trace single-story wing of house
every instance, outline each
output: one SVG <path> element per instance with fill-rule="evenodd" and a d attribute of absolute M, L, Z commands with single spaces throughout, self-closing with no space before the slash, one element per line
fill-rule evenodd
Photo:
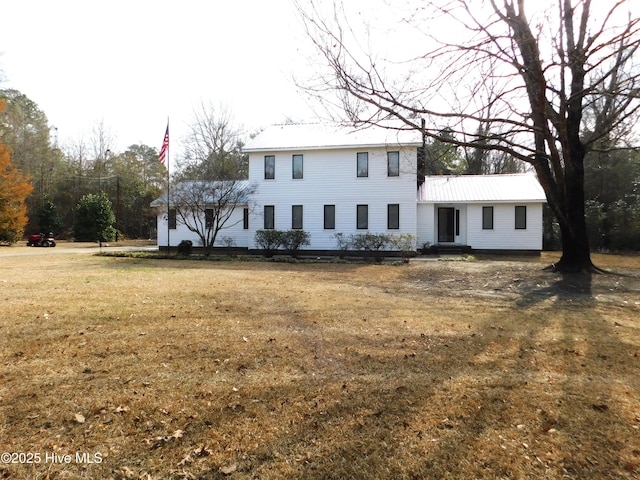
<path fill-rule="evenodd" d="M 538 252 L 542 250 L 543 227 L 543 205 L 546 201 L 544 192 L 534 174 L 519 174 L 473 175 L 449 176 L 427 176 L 424 183 L 418 188 L 417 203 L 417 236 L 422 245 L 427 244 L 431 246 L 463 246 L 475 251 L 509 251 Z"/>
<path fill-rule="evenodd" d="M 257 251 L 256 231 L 266 229 L 288 230 L 300 229 L 310 233 L 310 245 L 302 246 L 302 253 L 334 252 L 338 250 L 337 237 L 367 233 L 413 236 L 418 248 L 451 246 L 480 251 L 504 251 L 539 252 L 542 248 L 544 192 L 534 174 L 428 176 L 418 184 L 418 153 L 424 142 L 420 132 L 376 127 L 361 129 L 345 126 L 318 124 L 296 124 L 270 126 L 248 142 L 244 149 L 249 156 L 249 185 L 254 186 L 246 201 L 237 204 L 234 221 L 220 232 L 215 246 L 222 246 L 222 238 L 233 238 L 235 246 Z M 180 226 L 166 209 L 166 197 L 154 201 L 158 209 L 158 245 L 166 248 L 168 236 L 172 247 L 187 239 L 197 243 L 192 233 Z"/>

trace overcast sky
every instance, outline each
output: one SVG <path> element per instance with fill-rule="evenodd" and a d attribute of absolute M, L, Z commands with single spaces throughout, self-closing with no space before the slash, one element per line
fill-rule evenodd
<path fill-rule="evenodd" d="M 160 149 L 168 117 L 171 124 L 171 159 L 175 158 L 194 112 L 202 103 L 227 106 L 236 120 L 250 132 L 289 119 L 296 121 L 314 121 L 315 117 L 311 108 L 295 87 L 292 79 L 312 77 L 308 66 L 313 54 L 291 0 L 4 0 L 1 7 L 0 44 L 0 69 L 6 77 L 0 88 L 15 88 L 37 103 L 57 132 L 58 141 L 61 146 L 84 139 L 88 143 L 100 122 L 114 142 L 108 147 L 119 153 L 136 142 Z M 409 47 L 424 48 L 423 39 L 408 41 L 403 35 L 410 31 L 400 16 L 394 20 L 394 13 L 412 2 L 402 1 L 347 0 L 352 28 L 372 23 L 381 25 L 376 35 L 380 47 L 394 53 L 411 51 Z M 438 22 L 422 26 L 432 33 L 437 29 L 456 35 Z M 639 5 L 639 0 L 626 0 L 622 13 Z M 608 5 L 613 0 L 597 0 L 596 5 Z M 546 5 L 537 0 L 528 5 Z M 328 6 L 330 1 L 324 0 L 319 5 Z"/>
<path fill-rule="evenodd" d="M 56 127 L 60 144 L 90 138 L 92 131 L 101 121 L 114 140 L 113 150 L 122 151 L 131 144 L 140 143 L 160 148 L 168 116 L 170 118 L 172 145 L 176 145 L 201 102 L 227 105 L 237 122 L 252 130 L 292 118 L 299 121 L 308 120 L 312 114 L 292 83 L 292 77 L 303 62 L 300 47 L 305 37 L 290 0 L 179 0 L 120 0 L 98 1 L 76 0 L 9 0 L 3 2 L 0 32 L 0 67 L 5 79 L 0 88 L 15 88 L 33 100 L 47 116 L 51 125 Z"/>

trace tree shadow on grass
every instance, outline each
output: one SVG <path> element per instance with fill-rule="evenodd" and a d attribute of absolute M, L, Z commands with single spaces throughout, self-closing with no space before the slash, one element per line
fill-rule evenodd
<path fill-rule="evenodd" d="M 548 285 L 543 287 L 535 287 L 524 291 L 516 301 L 517 307 L 524 308 L 528 308 L 545 301 L 551 299 L 562 301 L 580 301 L 590 303 L 594 301 L 592 289 L 593 273 L 568 273 L 566 274 L 553 274 L 557 279 Z"/>
<path fill-rule="evenodd" d="M 280 382 L 276 377 L 268 388 L 251 387 L 247 397 L 239 399 L 239 415 L 219 417 L 215 423 L 220 430 L 243 432 L 254 437 L 241 452 L 230 453 L 227 460 L 237 465 L 239 478 L 381 479 L 478 478 L 633 478 L 639 448 L 624 443 L 635 436 L 626 401 L 638 407 L 640 386 L 631 368 L 618 367 L 629 353 L 629 346 L 618 340 L 609 321 L 597 313 L 585 318 L 585 311 L 593 309 L 590 300 L 575 303 L 575 294 L 588 299 L 589 282 L 564 277 L 550 290 L 558 299 L 551 305 L 540 305 L 544 295 L 527 296 L 513 307 L 521 311 L 521 325 L 499 315 L 473 322 L 473 328 L 448 334 L 422 333 L 362 337 L 359 342 L 322 332 L 322 327 L 308 330 L 290 350 L 292 366 L 302 372 L 297 382 Z M 265 408 L 276 423 L 280 417 L 288 420 L 275 426 L 264 423 Z M 246 381 L 256 372 L 245 370 Z M 616 390 L 626 384 L 627 393 Z"/>

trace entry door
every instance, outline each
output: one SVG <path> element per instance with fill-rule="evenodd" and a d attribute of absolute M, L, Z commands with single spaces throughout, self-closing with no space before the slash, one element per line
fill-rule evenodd
<path fill-rule="evenodd" d="M 451 207 L 440 207 L 438 210 L 438 243 L 449 243 L 454 242 L 455 209 Z"/>

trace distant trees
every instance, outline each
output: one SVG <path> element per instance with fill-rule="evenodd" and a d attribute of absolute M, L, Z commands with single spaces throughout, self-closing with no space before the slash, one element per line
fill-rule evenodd
<path fill-rule="evenodd" d="M 90 139 L 80 138 L 64 146 L 58 145 L 57 130 L 49 124 L 46 116 L 33 101 L 17 90 L 10 89 L 0 90 L 0 100 L 6 104 L 6 111 L 0 114 L 0 140 L 10 148 L 10 161 L 29 179 L 32 189 L 25 199 L 27 222 L 26 228 L 32 231 L 48 230 L 46 226 L 59 225 L 52 230 L 62 238 L 74 236 L 78 203 L 85 195 L 104 193 L 111 203 L 116 222 L 114 226 L 123 236 L 130 238 L 149 238 L 155 235 L 156 223 L 156 214 L 150 206 L 151 201 L 159 196 L 166 183 L 166 168 L 158 162 L 157 150 L 144 145 L 132 145 L 123 153 L 114 151 L 111 136 L 103 124 L 95 125 Z M 43 215 L 49 215 L 54 211 L 60 222 L 43 221 Z"/>

